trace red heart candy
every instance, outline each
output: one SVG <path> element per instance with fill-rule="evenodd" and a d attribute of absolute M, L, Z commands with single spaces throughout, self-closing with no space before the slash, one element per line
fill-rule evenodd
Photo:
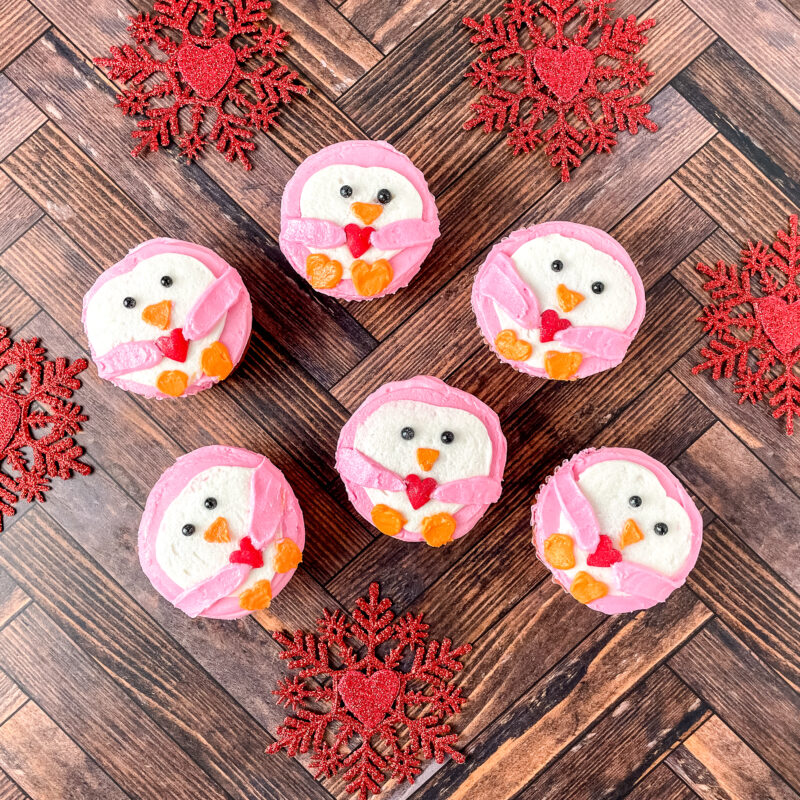
<path fill-rule="evenodd" d="M 239 543 L 239 549 L 231 553 L 229 557 L 229 562 L 233 564 L 245 564 L 255 568 L 263 567 L 263 556 L 261 551 L 255 549 L 249 536 L 241 539 Z"/>
<path fill-rule="evenodd" d="M 551 309 L 547 309 L 541 314 L 540 323 L 540 342 L 543 343 L 553 341 L 557 332 L 570 327 L 571 325 L 570 321 L 559 317 L 556 311 Z"/>
<path fill-rule="evenodd" d="M 6 447 L 12 440 L 18 428 L 21 417 L 20 409 L 17 403 L 9 397 L 0 397 L 0 454 L 4 451 Z"/>
<path fill-rule="evenodd" d="M 354 258 L 358 258 L 366 252 L 370 246 L 370 236 L 374 232 L 374 228 L 370 227 L 361 228 L 357 224 L 351 223 L 345 226 L 345 232 L 347 241 L 347 245 Z"/>
<path fill-rule="evenodd" d="M 584 84 L 594 62 L 594 57 L 591 52 L 584 47 L 573 45 L 566 50 L 562 51 L 539 46 L 534 56 L 534 67 L 539 77 L 550 90 L 563 102 L 567 102 L 573 98 Z"/>
<path fill-rule="evenodd" d="M 182 363 L 186 361 L 189 343 L 185 338 L 181 328 L 174 328 L 168 335 L 160 337 L 155 340 L 155 344 L 165 357 L 169 358 Z"/>
<path fill-rule="evenodd" d="M 428 478 L 422 479 L 416 475 L 408 475 L 405 479 L 406 493 L 412 507 L 416 510 L 425 505 L 429 500 L 432 493 L 437 488 L 437 481 L 433 478 Z"/>
<path fill-rule="evenodd" d="M 345 708 L 364 724 L 367 729 L 372 730 L 383 720 L 390 709 L 400 689 L 400 678 L 399 674 L 387 669 L 377 671 L 369 677 L 358 671 L 349 671 L 338 681 L 338 691 Z"/>
<path fill-rule="evenodd" d="M 779 351 L 784 354 L 791 353 L 800 343 L 800 300 L 790 304 L 775 295 L 758 299 L 754 304 L 757 318 L 764 331 Z"/>
<path fill-rule="evenodd" d="M 236 54 L 229 44 L 222 41 L 210 48 L 201 48 L 191 43 L 185 43 L 180 46 L 177 57 L 177 66 L 182 76 L 197 95 L 204 99 L 211 99 L 224 87 L 233 71 L 236 61 Z"/>
<path fill-rule="evenodd" d="M 614 548 L 610 537 L 606 535 L 601 535 L 599 543 L 595 552 L 587 557 L 586 562 L 587 566 L 600 567 L 609 567 L 622 560 L 622 553 Z"/>

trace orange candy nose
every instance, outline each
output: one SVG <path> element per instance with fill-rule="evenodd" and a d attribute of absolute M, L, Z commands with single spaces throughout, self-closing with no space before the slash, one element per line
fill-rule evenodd
<path fill-rule="evenodd" d="M 559 306 L 563 312 L 568 312 L 574 309 L 585 299 L 584 295 L 569 289 L 563 284 L 558 284 L 556 291 L 557 299 Z"/>
<path fill-rule="evenodd" d="M 351 275 L 354 286 L 359 295 L 369 297 L 378 294 L 390 284 L 393 278 L 393 270 L 388 260 L 380 259 L 371 264 L 359 258 L 351 264 Z"/>
<path fill-rule="evenodd" d="M 158 303 L 147 306 L 142 312 L 142 319 L 147 323 L 165 331 L 169 327 L 171 314 L 172 301 L 165 300 Z"/>
<path fill-rule="evenodd" d="M 622 549 L 631 544 L 633 544 L 644 539 L 644 535 L 637 523 L 632 519 L 628 519 L 624 524 L 622 533 L 619 542 L 619 548 Z"/>
<path fill-rule="evenodd" d="M 216 341 L 203 350 L 201 357 L 201 366 L 204 373 L 210 377 L 214 377 L 223 380 L 230 374 L 233 369 L 233 364 L 226 346 L 222 342 Z"/>
<path fill-rule="evenodd" d="M 281 573 L 289 572 L 297 567 L 302 560 L 302 552 L 296 543 L 290 539 L 284 539 L 278 542 L 274 559 L 273 566 L 276 572 Z"/>
<path fill-rule="evenodd" d="M 384 504 L 376 504 L 371 511 L 371 516 L 374 526 L 382 533 L 391 536 L 395 536 L 399 534 L 406 522 L 405 517 L 398 511 Z"/>
<path fill-rule="evenodd" d="M 336 287 L 342 279 L 342 266 L 340 262 L 332 260 L 323 254 L 312 254 L 307 257 L 306 264 L 306 268 L 308 279 L 314 289 L 331 289 Z"/>
<path fill-rule="evenodd" d="M 608 586 L 604 583 L 597 580 L 587 572 L 579 571 L 575 576 L 570 589 L 570 593 L 580 602 L 584 604 L 590 603 L 605 596 L 608 592 Z"/>
<path fill-rule="evenodd" d="M 207 529 L 204 534 L 204 539 L 209 542 L 220 543 L 230 542 L 231 539 L 229 527 L 227 521 L 224 517 L 218 517 Z"/>
<path fill-rule="evenodd" d="M 351 205 L 351 210 L 354 216 L 358 219 L 365 225 L 370 225 L 379 218 L 383 211 L 383 205 L 377 204 L 356 202 Z"/>
<path fill-rule="evenodd" d="M 507 329 L 501 331 L 497 336 L 495 340 L 495 345 L 501 356 L 511 361 L 527 361 L 532 354 L 532 347 L 530 343 L 524 340 L 519 339 L 513 330 Z"/>
<path fill-rule="evenodd" d="M 582 362 L 582 354 L 578 352 L 574 352 L 564 353 L 556 351 L 546 351 L 544 359 L 544 365 L 546 373 L 551 379 L 562 380 L 569 380 L 573 378 L 577 372 Z"/>
<path fill-rule="evenodd" d="M 566 534 L 557 533 L 551 535 L 544 543 L 544 553 L 546 561 L 555 568 L 565 570 L 572 569 L 575 565 L 573 542 L 572 538 Z"/>
<path fill-rule="evenodd" d="M 271 585 L 268 580 L 259 580 L 251 588 L 244 591 L 239 595 L 239 604 L 241 608 L 250 611 L 262 610 L 268 608 L 272 598 Z"/>
<path fill-rule="evenodd" d="M 188 376 L 185 372 L 178 370 L 168 370 L 160 373 L 156 381 L 156 386 L 159 391 L 166 395 L 174 397 L 180 397 L 185 390 L 188 384 Z"/>
<path fill-rule="evenodd" d="M 456 522 L 453 516 L 444 512 L 442 512 L 423 519 L 421 530 L 424 539 L 430 546 L 437 547 L 441 546 L 449 542 L 454 534 L 456 529 Z"/>
<path fill-rule="evenodd" d="M 417 448 L 417 460 L 419 465 L 423 471 L 430 471 L 439 457 L 439 451 L 434 449 L 426 448 Z"/>

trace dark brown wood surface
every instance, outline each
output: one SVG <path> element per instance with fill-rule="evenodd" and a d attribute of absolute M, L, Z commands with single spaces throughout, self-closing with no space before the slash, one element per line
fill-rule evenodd
<path fill-rule="evenodd" d="M 22 506 L 0 537 L 0 800 L 345 799 L 341 780 L 314 781 L 307 761 L 263 754 L 285 714 L 269 694 L 285 670 L 272 630 L 312 626 L 322 608 L 346 608 L 376 579 L 401 609 L 426 612 L 434 634 L 475 643 L 460 680 L 471 700 L 455 723 L 467 762 L 430 765 L 413 788 L 388 785 L 386 798 L 516 800 L 800 800 L 800 446 L 760 407 L 738 406 L 730 384 L 691 374 L 703 335 L 696 318 L 706 299 L 694 267 L 699 260 L 735 259 L 744 240 L 772 236 L 800 203 L 800 2 L 789 0 L 618 0 L 616 12 L 652 15 L 659 21 L 644 54 L 657 76 L 646 91 L 660 132 L 622 138 L 615 155 L 591 158 L 563 185 L 541 156 L 512 160 L 503 136 L 461 132 L 474 91 L 460 78 L 474 55 L 460 17 L 501 10 L 503 0 L 276 0 L 272 18 L 294 34 L 288 57 L 312 90 L 288 110 L 272 136 L 259 135 L 252 173 L 227 165 L 214 153 L 188 168 L 171 152 L 136 161 L 128 156 L 130 123 L 113 109 L 114 86 L 90 61 L 124 39 L 125 15 L 149 9 L 151 0 L 0 0 L 0 322 L 19 336 L 39 336 L 53 355 L 86 355 L 80 300 L 99 273 L 144 239 L 165 234 L 210 245 L 241 270 L 254 301 L 255 333 L 245 361 L 222 387 L 179 402 L 146 401 L 100 381 L 90 366 L 79 398 L 91 417 L 81 440 L 95 472 L 56 486 L 43 505 Z M 303 505 L 308 537 L 303 566 L 270 609 L 238 622 L 191 621 L 157 595 L 139 568 L 135 542 L 142 507 L 157 476 L 181 453 L 214 442 L 263 451 L 285 472 Z M 432 373 L 490 402 L 501 416 L 510 447 L 503 496 L 471 534 L 443 549 L 401 544 L 374 532 L 350 507 L 332 464 L 336 438 L 349 413 L 381 382 Z M 638 447 L 669 464 L 700 502 L 707 525 L 698 567 L 666 604 L 645 613 L 608 618 L 581 606 L 552 584 L 530 546 L 529 505 L 540 482 L 560 461 L 590 444 Z M 648 293 L 648 316 L 623 366 L 577 384 L 544 383 L 516 373 L 493 357 L 478 333 L 468 300 L 474 273 L 492 242 L 518 227 L 558 217 L 598 226 L 617 236 L 639 265 Z M 410 287 L 385 300 L 345 305 L 317 295 L 290 269 L 277 248 L 280 193 L 297 162 L 337 139 L 384 137 L 413 157 L 428 177 L 440 209 L 443 235 Z"/>

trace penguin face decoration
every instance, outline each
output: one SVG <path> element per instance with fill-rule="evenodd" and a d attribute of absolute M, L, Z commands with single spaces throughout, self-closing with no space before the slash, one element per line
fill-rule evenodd
<path fill-rule="evenodd" d="M 417 272 L 439 234 L 437 208 L 423 176 L 408 158 L 384 142 L 352 141 L 330 146 L 311 156 L 301 164 L 287 185 L 283 195 L 280 246 L 294 268 L 317 290 L 343 299 L 360 300 L 389 294 L 406 285 Z"/>
<path fill-rule="evenodd" d="M 337 450 L 337 465 L 351 500 L 358 511 L 384 533 L 405 541 L 424 542 L 439 547 L 467 533 L 490 505 L 499 498 L 506 457 L 506 443 L 496 414 L 473 396 L 448 386 L 438 379 L 420 376 L 407 381 L 386 384 L 367 398 L 343 428 Z"/>
<path fill-rule="evenodd" d="M 605 613 L 617 613 L 644 609 L 664 600 L 684 582 L 696 561 L 702 541 L 702 520 L 696 507 L 681 484 L 666 467 L 640 451 L 617 448 L 583 451 L 560 467 L 541 489 L 533 509 L 534 542 L 538 556 L 554 575 L 554 579 L 581 602 Z"/>
<path fill-rule="evenodd" d="M 644 288 L 640 276 L 629 256 L 618 242 L 602 231 L 573 223 L 553 222 L 518 231 L 494 247 L 479 271 L 473 287 L 472 302 L 481 331 L 499 357 L 521 371 L 535 376 L 566 380 L 587 376 L 618 365 L 623 359 L 630 343 L 637 333 L 645 314 Z"/>
<path fill-rule="evenodd" d="M 291 577 L 302 558 L 304 531 L 302 514 L 294 494 L 282 474 L 263 456 L 245 450 L 211 445 L 182 456 L 164 473 L 150 493 L 139 531 L 139 555 L 143 570 L 159 593 L 188 615 L 232 619 L 266 608 Z"/>
<path fill-rule="evenodd" d="M 252 311 L 249 295 L 238 272 L 212 251 L 190 243 L 167 239 L 156 239 L 142 244 L 101 275 L 83 299 L 83 322 L 99 375 L 124 389 L 150 397 L 162 398 L 194 394 L 227 377 L 243 355 L 251 333 Z"/>

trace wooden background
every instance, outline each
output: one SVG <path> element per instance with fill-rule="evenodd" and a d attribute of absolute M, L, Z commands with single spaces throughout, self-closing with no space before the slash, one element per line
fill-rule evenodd
<path fill-rule="evenodd" d="M 701 259 L 736 259 L 741 242 L 774 233 L 800 201 L 800 1 L 789 0 L 620 0 L 616 11 L 658 18 L 646 55 L 657 76 L 647 92 L 660 133 L 623 136 L 615 156 L 593 157 L 563 186 L 541 156 L 512 160 L 503 136 L 460 131 L 473 90 L 460 78 L 475 53 L 460 18 L 500 10 L 503 0 L 278 0 L 272 17 L 294 33 L 290 56 L 313 91 L 293 105 L 272 137 L 260 136 L 252 173 L 228 166 L 215 152 L 188 169 L 171 153 L 140 160 L 128 158 L 130 122 L 113 109 L 114 87 L 89 61 L 124 40 L 125 15 L 149 8 L 149 0 L 0 0 L 0 322 L 19 336 L 40 336 L 52 355 L 87 353 L 80 318 L 81 297 L 100 272 L 145 238 L 166 235 L 210 245 L 241 270 L 255 302 L 254 337 L 245 362 L 223 386 L 181 402 L 148 402 L 98 380 L 92 365 L 79 398 L 92 417 L 81 440 L 95 469 L 90 478 L 59 482 L 45 504 L 22 509 L 0 537 L 0 792 L 1 800 L 263 798 L 302 800 L 346 797 L 340 781 L 315 782 L 300 762 L 262 753 L 284 715 L 269 693 L 286 670 L 270 630 L 312 625 L 322 607 L 347 607 L 377 578 L 400 610 L 425 611 L 434 633 L 476 645 L 460 680 L 472 699 L 457 724 L 468 762 L 430 767 L 413 789 L 390 787 L 386 797 L 520 799 L 785 800 L 800 796 L 800 496 L 800 448 L 762 408 L 738 407 L 729 384 L 690 374 L 703 335 L 695 319 L 705 298 L 693 266 Z M 139 568 L 134 541 L 142 506 L 157 476 L 182 452 L 211 443 L 235 444 L 265 453 L 286 473 L 301 501 L 309 530 L 304 565 L 270 610 L 239 622 L 191 621 L 156 595 Z M 371 530 L 351 509 L 333 467 L 334 442 L 350 411 L 378 384 L 423 372 L 437 375 L 487 401 L 501 416 L 511 451 L 503 496 L 471 534 L 442 550 L 400 544 Z M 704 547 L 689 583 L 655 611 L 610 619 L 581 606 L 553 585 L 530 547 L 529 504 L 540 482 L 561 460 L 587 445 L 637 446 L 669 464 L 699 499 L 707 521 Z M 628 357 L 619 369 L 572 385 L 538 382 L 500 364 L 479 337 L 467 299 L 475 270 L 494 241 L 515 228 L 549 219 L 569 219 L 607 229 L 625 245 L 640 267 L 648 292 L 648 315 Z M 345 306 L 315 294 L 292 272 L 276 248 L 281 190 L 300 159 L 337 139 L 384 137 L 416 159 L 438 199 L 444 234 L 412 286 L 387 299 Z"/>

